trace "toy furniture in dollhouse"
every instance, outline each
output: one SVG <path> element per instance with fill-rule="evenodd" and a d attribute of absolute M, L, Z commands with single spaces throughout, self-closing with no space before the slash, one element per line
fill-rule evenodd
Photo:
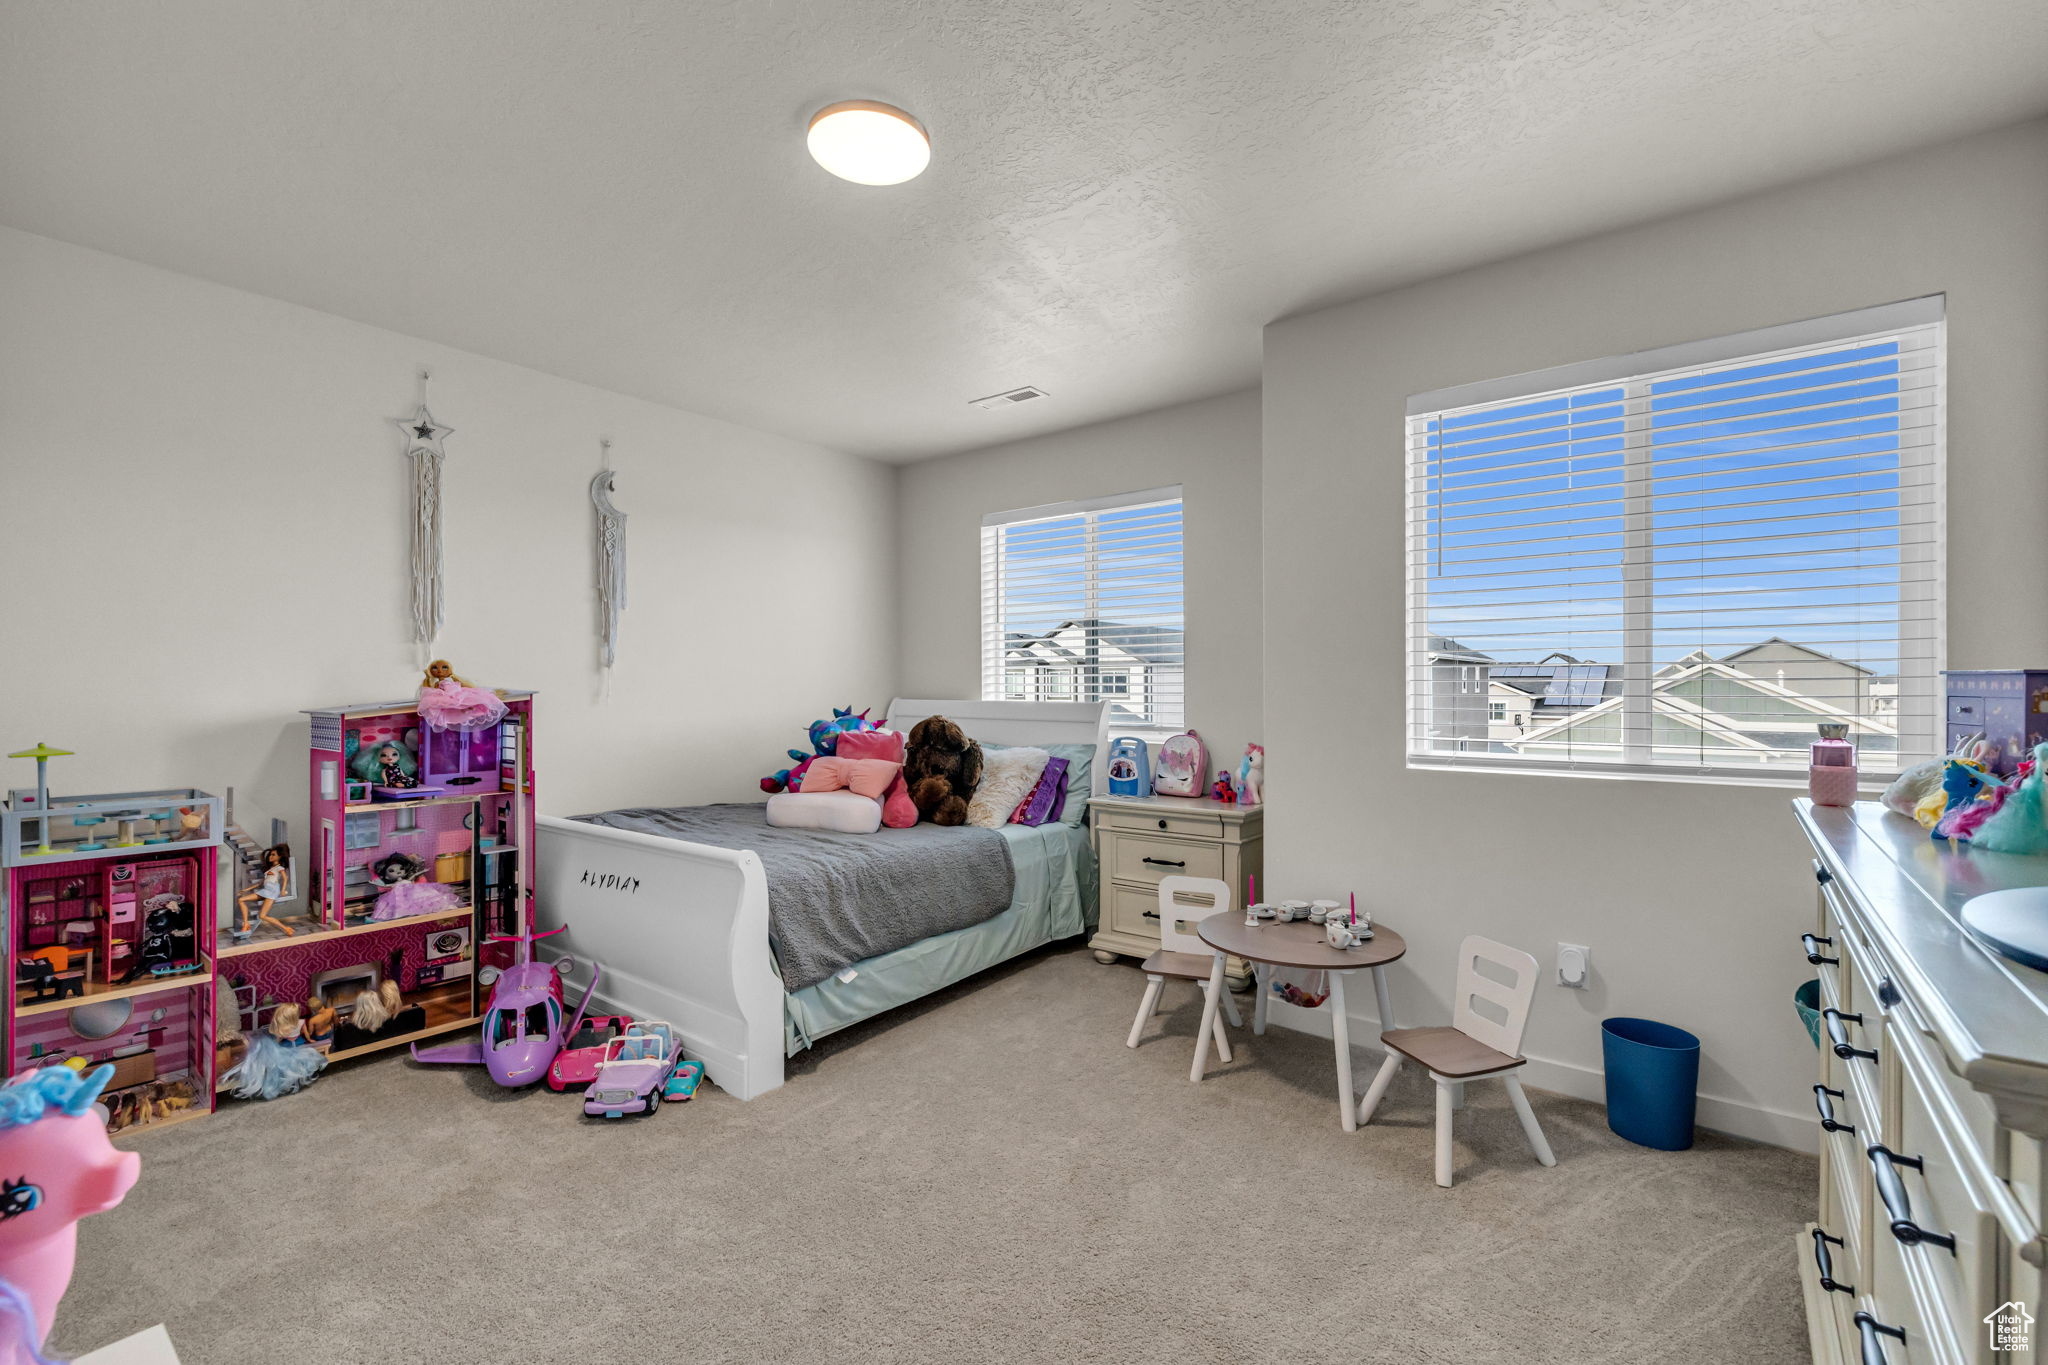
<path fill-rule="evenodd" d="M 1471 1080 L 1501 1078 L 1534 1155 L 1541 1166 L 1555 1166 L 1555 1158 L 1515 1073 L 1526 1062 L 1518 1051 L 1526 1028 L 1538 972 L 1537 961 L 1527 953 L 1475 935 L 1460 944 L 1451 1026 L 1386 1030 L 1380 1038 L 1389 1051 L 1359 1108 L 1358 1123 L 1368 1124 L 1404 1059 L 1421 1065 L 1436 1084 L 1435 1181 L 1445 1189 L 1453 1185 L 1452 1130 L 1457 1088 Z M 1486 962 L 1494 975 L 1481 974 L 1477 965 Z M 1486 1001 L 1484 1013 L 1475 1002 Z"/>
<path fill-rule="evenodd" d="M 1206 988 L 1213 964 L 1210 950 L 1192 930 L 1182 928 L 1210 915 L 1229 912 L 1233 902 L 1230 885 L 1218 879 L 1170 876 L 1162 878 L 1157 889 L 1159 950 L 1150 955 L 1142 965 L 1148 983 L 1126 1042 L 1128 1047 L 1137 1048 L 1145 1023 L 1156 1010 L 1167 978 L 1193 982 Z M 1220 1017 L 1213 1021 L 1213 1034 L 1221 1061 L 1232 1061 L 1232 1051 Z M 1221 1002 L 1232 1026 L 1242 1027 L 1242 1019 L 1226 991 Z"/>

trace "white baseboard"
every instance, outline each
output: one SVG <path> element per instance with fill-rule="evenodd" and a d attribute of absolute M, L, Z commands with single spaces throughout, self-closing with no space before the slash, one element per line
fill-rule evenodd
<path fill-rule="evenodd" d="M 1698 1127 L 1810 1155 L 1818 1155 L 1818 1128 L 1812 1116 L 1771 1110 L 1753 1104 L 1702 1094 L 1697 1098 L 1696 1123 Z M 1522 1074 L 1528 1086 L 1598 1103 L 1604 1103 L 1604 1075 L 1598 1069 L 1531 1055 Z M 1303 1009 L 1275 1000 L 1269 1004 L 1268 1023 L 1328 1039 L 1333 1035 L 1328 1009 Z M 1353 1050 L 1371 1053 L 1376 1067 L 1382 1052 L 1377 1042 L 1380 1027 L 1375 1016 L 1351 1013 L 1349 1017 Z M 1368 1081 L 1372 1071 L 1354 1065 L 1354 1075 Z M 1241 1006 L 1249 1019 L 1253 1001 L 1246 999 Z"/>

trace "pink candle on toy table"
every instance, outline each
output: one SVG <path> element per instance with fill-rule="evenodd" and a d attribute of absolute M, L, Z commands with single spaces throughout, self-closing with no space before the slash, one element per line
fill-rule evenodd
<path fill-rule="evenodd" d="M 1844 722 L 1821 723 L 1818 728 L 1823 737 L 1810 747 L 1809 796 L 1816 805 L 1849 807 L 1855 802 L 1857 785 L 1856 749 L 1847 739 L 1848 727 Z"/>

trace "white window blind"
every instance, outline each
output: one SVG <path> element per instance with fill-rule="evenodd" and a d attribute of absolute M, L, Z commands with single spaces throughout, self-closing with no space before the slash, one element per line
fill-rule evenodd
<path fill-rule="evenodd" d="M 1472 766 L 1750 780 L 1802 773 L 1820 722 L 1847 723 L 1865 773 L 1885 773 L 1940 752 L 1944 531 L 1944 328 L 1937 296 L 1731 337 L 1418 396 L 1408 404 L 1407 749 L 1411 766 Z"/>
<path fill-rule="evenodd" d="M 991 514 L 982 526 L 982 695 L 984 699 L 1110 702 L 1112 727 L 1178 729 L 1186 725 L 1181 490 L 1176 486 L 1112 497 Z"/>

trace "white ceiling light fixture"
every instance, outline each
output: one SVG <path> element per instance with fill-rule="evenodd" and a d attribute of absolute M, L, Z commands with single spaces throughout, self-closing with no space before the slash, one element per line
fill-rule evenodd
<path fill-rule="evenodd" d="M 858 184 L 881 186 L 898 184 L 915 178 L 930 162 L 930 140 L 922 124 L 910 114 L 887 104 L 865 100 L 849 100 L 827 105 L 812 116 L 807 135 L 807 149 L 820 166 L 836 176 Z"/>

